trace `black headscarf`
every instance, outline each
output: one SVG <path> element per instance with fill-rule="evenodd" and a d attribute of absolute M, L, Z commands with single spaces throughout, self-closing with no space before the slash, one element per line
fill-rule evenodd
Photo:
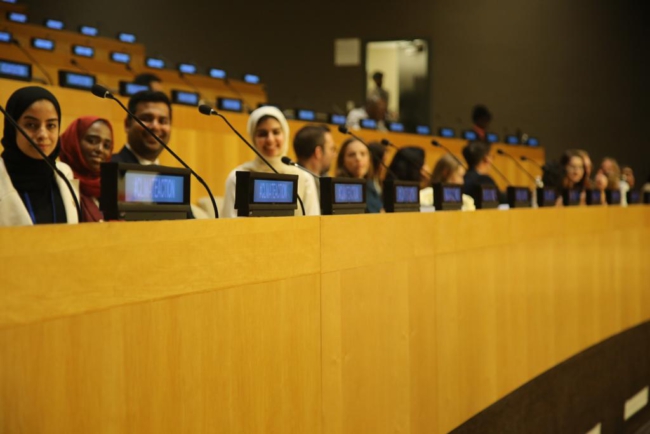
<path fill-rule="evenodd" d="M 55 176 L 51 168 L 41 159 L 33 159 L 22 152 L 18 147 L 16 137 L 20 133 L 5 117 L 3 137 L 1 141 L 4 148 L 2 158 L 13 185 L 16 189 L 24 203 L 29 196 L 29 208 L 32 208 L 35 223 L 66 222 L 66 217 L 63 202 L 55 180 Z M 13 93 L 6 104 L 6 111 L 12 118 L 18 121 L 25 111 L 34 103 L 41 100 L 50 101 L 54 106 L 58 116 L 59 130 L 61 121 L 61 111 L 58 101 L 52 93 L 41 87 L 32 86 L 22 88 Z M 60 139 L 58 139 L 55 148 L 48 158 L 54 165 L 60 151 Z"/>

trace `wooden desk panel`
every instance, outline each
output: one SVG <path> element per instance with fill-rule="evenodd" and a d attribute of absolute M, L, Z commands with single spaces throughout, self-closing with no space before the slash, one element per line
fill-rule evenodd
<path fill-rule="evenodd" d="M 604 339 L 650 319 L 650 212 L 647 206 L 415 214 L 108 224 L 0 229 L 0 413 L 0 431 L 57 432 L 303 432 L 346 433 L 371 432 L 445 433 L 544 371 Z"/>

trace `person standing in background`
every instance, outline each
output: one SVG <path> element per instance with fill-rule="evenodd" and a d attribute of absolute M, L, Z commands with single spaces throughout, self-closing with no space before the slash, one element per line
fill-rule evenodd
<path fill-rule="evenodd" d="M 492 119 L 492 115 L 488 109 L 485 105 L 476 105 L 473 109 L 472 113 L 473 131 L 476 132 L 478 140 L 485 141 L 487 132 Z"/>

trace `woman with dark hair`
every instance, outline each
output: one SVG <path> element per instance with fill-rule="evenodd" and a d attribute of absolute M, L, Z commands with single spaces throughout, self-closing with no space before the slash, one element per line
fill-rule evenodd
<path fill-rule="evenodd" d="M 404 181 L 410 181 L 419 182 L 422 189 L 429 185 L 431 175 L 425 166 L 425 153 L 423 149 L 415 146 L 407 146 L 399 149 L 394 156 L 388 169 L 388 172 L 385 179 L 396 179 Z"/>
<path fill-rule="evenodd" d="M 567 150 L 562 156 L 560 160 L 560 165 L 562 166 L 563 170 L 562 188 L 579 189 L 584 189 L 586 176 L 584 159 L 578 150 Z"/>
<path fill-rule="evenodd" d="M 373 168 L 371 162 L 370 151 L 366 145 L 354 138 L 348 138 L 342 145 L 337 158 L 337 176 L 342 177 L 346 177 L 366 180 L 366 212 L 371 213 L 380 213 L 383 205 L 380 194 L 374 184 L 373 179 Z"/>
<path fill-rule="evenodd" d="M 320 215 L 320 202 L 315 182 L 313 177 L 294 167 L 283 164 L 280 159 L 288 153 L 289 126 L 282 112 L 277 108 L 270 106 L 263 106 L 253 111 L 250 115 L 248 120 L 247 129 L 253 145 L 270 163 L 279 173 L 286 174 L 298 175 L 298 194 L 303 202 L 306 215 Z M 273 171 L 257 155 L 254 160 L 242 164 L 231 171 L 226 180 L 225 194 L 221 216 L 227 218 L 238 216 L 235 208 L 236 172 L 241 171 L 262 172 L 269 173 Z M 295 215 L 302 215 L 302 211 L 299 206 L 296 210 Z"/>
<path fill-rule="evenodd" d="M 109 121 L 95 116 L 87 116 L 75 119 L 61 136 L 61 160 L 69 165 L 74 173 L 74 177 L 80 181 L 82 217 L 82 222 L 96 222 L 103 221 L 103 215 L 99 208 L 100 186 L 100 166 L 102 162 L 110 162 L 114 144 L 112 127 Z"/>
<path fill-rule="evenodd" d="M 22 134 L 5 118 L 2 142 L 4 150 L 0 159 L 0 226 L 14 226 L 53 223 L 78 223 L 77 209 L 73 198 L 65 183 L 48 165 Z M 12 94 L 6 104 L 6 110 L 38 146 L 52 164 L 56 164 L 57 168 L 76 186 L 69 166 L 56 160 L 61 148 L 59 136 L 61 113 L 59 103 L 52 93 L 41 87 L 30 86 L 19 89 Z"/>

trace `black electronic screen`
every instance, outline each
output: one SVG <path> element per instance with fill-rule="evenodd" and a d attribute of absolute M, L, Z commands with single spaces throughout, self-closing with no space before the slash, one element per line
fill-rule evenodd
<path fill-rule="evenodd" d="M 30 81 L 32 76 L 32 68 L 30 64 L 0 59 L 0 77 L 5 78 L 18 80 L 25 81 Z"/>
<path fill-rule="evenodd" d="M 431 134 L 431 130 L 429 126 L 423 125 L 418 125 L 420 126 L 416 126 L 416 133 L 420 135 L 429 135 Z"/>
<path fill-rule="evenodd" d="M 91 75 L 73 72 L 65 71 L 59 71 L 59 85 L 62 87 L 66 87 L 76 89 L 85 90 L 89 90 L 95 85 L 96 81 L 95 77 Z"/>
<path fill-rule="evenodd" d="M 98 30 L 96 27 L 88 26 L 80 26 L 79 28 L 79 32 L 84 35 L 94 37 L 98 35 Z"/>
<path fill-rule="evenodd" d="M 464 131 L 463 132 L 463 137 L 465 140 L 469 140 L 474 141 L 472 140 L 477 140 L 478 137 L 476 132 L 472 130 L 466 130 Z"/>
<path fill-rule="evenodd" d="M 146 65 L 148 68 L 157 69 L 164 69 L 166 65 L 164 60 L 152 57 L 147 57 L 146 60 Z"/>
<path fill-rule="evenodd" d="M 362 119 L 361 118 L 360 123 L 361 128 L 370 129 L 377 129 L 377 121 L 373 119 Z"/>
<path fill-rule="evenodd" d="M 236 112 L 243 112 L 243 101 L 239 99 L 229 98 L 217 98 L 217 109 L 222 110 Z"/>
<path fill-rule="evenodd" d="M 330 123 L 336 125 L 345 125 L 347 119 L 345 115 L 337 114 L 331 114 L 330 117 Z"/>
<path fill-rule="evenodd" d="M 258 204 L 271 204 L 278 203 L 287 204 L 293 202 L 294 192 L 294 182 L 281 180 L 257 179 L 253 179 L 253 203 Z"/>
<path fill-rule="evenodd" d="M 113 62 L 126 64 L 130 63 L 131 58 L 130 54 L 121 52 L 113 52 L 110 54 L 110 58 Z"/>
<path fill-rule="evenodd" d="M 334 203 L 339 204 L 364 203 L 364 191 L 365 186 L 361 184 L 334 183 Z"/>
<path fill-rule="evenodd" d="M 315 111 L 312 110 L 298 109 L 296 111 L 298 120 L 309 121 L 313 121 L 317 118 L 316 117 Z"/>
<path fill-rule="evenodd" d="M 396 185 L 395 188 L 395 202 L 399 204 L 419 204 L 419 188 L 416 186 L 404 186 Z"/>
<path fill-rule="evenodd" d="M 405 130 L 404 124 L 403 123 L 395 122 L 391 122 L 389 125 L 389 130 L 393 132 L 404 132 Z"/>
<path fill-rule="evenodd" d="M 55 30 L 61 30 L 65 27 L 63 22 L 59 20 L 51 19 L 47 19 L 45 22 L 45 26 L 48 28 Z"/>
<path fill-rule="evenodd" d="M 191 106 L 198 106 L 200 98 L 198 93 L 184 91 L 172 90 L 172 102 L 176 104 L 188 105 Z"/>
<path fill-rule="evenodd" d="M 451 138 L 455 137 L 455 132 L 453 128 L 444 127 L 440 127 L 442 128 L 439 128 L 439 135 L 442 137 L 447 138 Z"/>
<path fill-rule="evenodd" d="M 53 40 L 41 38 L 32 38 L 31 41 L 31 45 L 33 48 L 48 51 L 54 51 L 55 47 L 55 43 Z"/>
<path fill-rule="evenodd" d="M 152 204 L 182 204 L 185 200 L 184 196 L 185 186 L 184 187 L 185 177 L 182 175 L 173 175 L 134 171 L 127 171 L 124 175 L 124 193 L 123 202 L 131 203 Z"/>
<path fill-rule="evenodd" d="M 95 53 L 95 52 L 94 48 L 88 46 L 74 45 L 73 44 L 72 49 L 73 54 L 78 56 L 90 58 L 94 57 Z"/>

